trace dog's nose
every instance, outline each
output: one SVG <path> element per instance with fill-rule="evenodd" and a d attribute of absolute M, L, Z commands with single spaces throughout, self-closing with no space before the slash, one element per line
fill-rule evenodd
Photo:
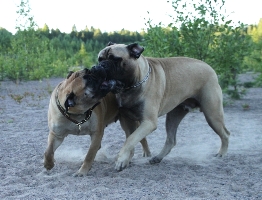
<path fill-rule="evenodd" d="M 99 66 L 96 66 L 92 67 L 91 72 L 93 74 L 98 78 L 100 79 L 103 78 L 101 79 L 106 79 L 106 74 L 105 69 L 101 66 L 97 65 Z"/>
<path fill-rule="evenodd" d="M 75 105 L 74 101 L 70 99 L 68 99 L 68 107 L 74 107 Z"/>

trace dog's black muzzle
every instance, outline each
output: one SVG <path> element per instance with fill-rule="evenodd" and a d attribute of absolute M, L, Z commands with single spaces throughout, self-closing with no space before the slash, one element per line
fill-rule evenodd
<path fill-rule="evenodd" d="M 117 63 L 111 60 L 104 60 L 100 62 L 99 63 L 97 66 L 94 67 L 98 70 L 104 70 L 104 72 L 106 75 L 107 80 L 115 79 L 117 77 L 113 77 L 116 75 L 115 71 L 116 73 L 117 65 L 116 67 Z M 102 68 L 104 69 L 101 69 Z"/>
<path fill-rule="evenodd" d="M 98 65 L 92 67 L 91 72 L 95 77 L 100 80 L 100 88 L 101 92 L 106 93 L 111 92 L 116 94 L 122 91 L 124 87 L 124 84 L 121 82 L 113 78 L 113 73 L 112 73 L 116 67 L 114 62 L 110 60 L 103 60 L 105 61 L 101 61 Z"/>

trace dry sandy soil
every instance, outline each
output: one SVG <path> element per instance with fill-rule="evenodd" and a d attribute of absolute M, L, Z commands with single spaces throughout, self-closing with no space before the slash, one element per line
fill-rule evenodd
<path fill-rule="evenodd" d="M 55 153 L 56 165 L 51 171 L 46 171 L 43 166 L 43 156 L 47 143 L 48 130 L 47 119 L 47 112 L 50 95 L 50 91 L 63 79 L 53 78 L 48 80 L 23 82 L 19 85 L 9 81 L 0 82 L 0 134 L 1 138 L 0 151 L 0 199 L 104 199 L 184 199 L 218 199 L 225 200 L 239 199 L 243 200 L 252 199 L 262 199 L 262 88 L 254 88 L 248 89 L 247 94 L 243 99 L 229 104 L 225 108 L 225 119 L 227 128 L 231 132 L 229 149 L 226 157 L 222 158 L 214 157 L 220 147 L 220 139 L 207 124 L 202 113 L 198 111 L 193 111 L 186 116 L 179 127 L 177 138 L 177 145 L 163 160 L 160 164 L 149 165 L 149 158 L 143 158 L 141 145 L 137 145 L 131 165 L 123 171 L 117 173 L 114 169 L 114 160 L 125 140 L 124 134 L 118 122 L 110 125 L 106 129 L 101 148 L 98 153 L 92 168 L 88 175 L 84 177 L 72 177 L 81 165 L 90 143 L 90 137 L 69 135 Z M 165 138 L 164 117 L 160 117 L 158 125 L 158 129 L 147 137 L 152 155 L 158 154 L 164 144 Z M 250 105 L 248 110 L 243 110 L 243 105 Z"/>

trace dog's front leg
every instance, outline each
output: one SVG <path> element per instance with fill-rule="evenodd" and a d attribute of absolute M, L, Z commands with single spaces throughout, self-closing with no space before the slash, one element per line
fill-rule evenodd
<path fill-rule="evenodd" d="M 115 168 L 117 171 L 121 171 L 122 170 L 128 166 L 130 161 L 130 156 L 131 152 L 134 148 L 136 144 L 137 144 L 144 138 L 149 134 L 156 129 L 157 125 L 157 121 L 145 120 L 144 120 L 136 130 L 127 138 L 125 143 L 118 155 L 118 157 L 116 163 Z"/>
<path fill-rule="evenodd" d="M 103 135 L 103 131 L 100 131 L 100 133 L 95 133 L 91 135 L 91 144 L 87 154 L 83 163 L 81 167 L 74 175 L 75 176 L 83 176 L 87 175 L 88 172 L 91 168 L 93 162 L 97 153 L 97 152 L 101 147 L 101 142 Z"/>
<path fill-rule="evenodd" d="M 51 170 L 54 166 L 54 153 L 56 149 L 60 146 L 64 139 L 64 137 L 60 137 L 60 138 L 55 135 L 52 131 L 49 132 L 48 141 L 48 146 L 44 154 L 44 166 L 47 170 Z"/>
<path fill-rule="evenodd" d="M 140 124 L 138 121 L 131 120 L 130 118 L 127 118 L 120 115 L 119 118 L 121 126 L 125 132 L 127 138 L 133 133 Z M 143 138 L 140 142 L 143 148 L 143 157 L 149 157 L 151 156 L 151 152 L 150 152 L 148 144 L 146 138 Z M 131 152 L 130 157 L 130 161 L 133 156 L 134 152 L 134 148 Z"/>

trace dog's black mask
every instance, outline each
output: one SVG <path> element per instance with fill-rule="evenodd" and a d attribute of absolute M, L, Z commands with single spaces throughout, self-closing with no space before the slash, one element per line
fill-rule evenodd
<path fill-rule="evenodd" d="M 103 60 L 105 61 L 101 61 L 98 65 L 92 67 L 91 71 L 91 75 L 92 74 L 99 79 L 99 87 L 100 93 L 105 94 L 106 94 L 109 92 L 115 93 L 119 93 L 124 88 L 124 84 L 121 82 L 117 80 L 111 79 L 111 78 L 110 74 L 112 70 L 110 69 L 116 69 L 115 64 L 113 61 L 109 60 Z"/>
<path fill-rule="evenodd" d="M 67 97 L 65 102 L 64 105 L 66 109 L 66 113 L 67 112 L 69 107 L 74 107 L 75 106 L 75 102 L 74 98 L 75 96 L 73 92 L 71 92 Z"/>
<path fill-rule="evenodd" d="M 85 79 L 85 83 L 86 87 L 88 87 L 92 89 L 93 94 L 93 98 L 101 98 L 105 96 L 106 94 L 110 92 L 110 88 L 101 88 L 100 86 L 105 79 L 106 76 L 105 75 L 102 70 L 98 71 L 95 71 L 91 69 L 92 70 L 88 70 L 88 74 L 87 72 L 83 77 L 84 81 Z"/>

